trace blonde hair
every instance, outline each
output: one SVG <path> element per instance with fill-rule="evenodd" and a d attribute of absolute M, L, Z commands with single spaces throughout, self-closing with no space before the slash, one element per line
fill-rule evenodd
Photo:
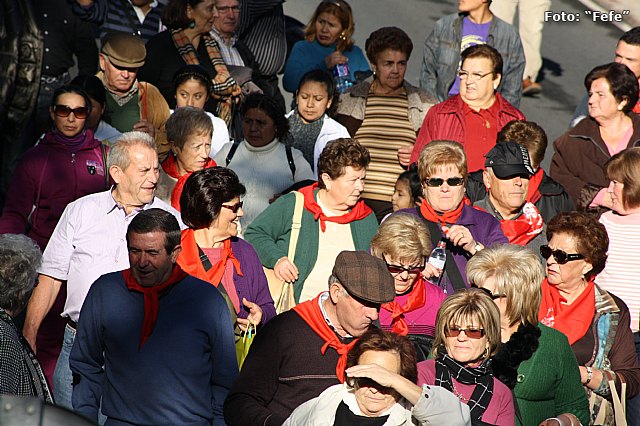
<path fill-rule="evenodd" d="M 488 278 L 493 278 L 495 286 L 493 293 L 506 295 L 506 316 L 512 326 L 519 322 L 526 325 L 534 325 L 538 323 L 538 312 L 541 301 L 541 283 L 544 278 L 544 271 L 540 260 L 536 254 L 528 248 L 516 245 L 503 244 L 487 248 L 474 255 L 468 262 L 466 268 L 468 282 L 481 286 Z"/>
<path fill-rule="evenodd" d="M 439 168 L 446 168 L 453 167 L 457 169 L 465 180 L 468 174 L 467 161 L 465 153 L 461 144 L 457 142 L 445 140 L 439 140 L 428 143 L 420 153 L 418 164 L 418 172 L 421 182 L 423 182 L 436 173 Z"/>
<path fill-rule="evenodd" d="M 381 224 L 376 234 L 371 241 L 371 255 L 382 259 L 384 254 L 387 260 L 392 259 L 398 261 L 403 261 L 415 264 L 423 261 L 425 256 L 428 256 L 431 250 L 431 246 L 429 230 L 422 220 L 414 215 L 406 213 L 398 213 L 392 215 Z"/>

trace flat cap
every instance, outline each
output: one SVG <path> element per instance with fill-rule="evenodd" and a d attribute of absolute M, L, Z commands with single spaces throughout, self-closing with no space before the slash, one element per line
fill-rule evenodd
<path fill-rule="evenodd" d="M 337 256 L 332 273 L 338 280 L 351 296 L 370 302 L 380 304 L 390 302 L 394 300 L 395 296 L 394 280 L 388 270 L 384 261 L 372 256 L 368 253 L 363 251 L 343 251 Z"/>
<path fill-rule="evenodd" d="M 102 53 L 106 55 L 111 63 L 116 66 L 126 68 L 138 68 L 145 64 L 146 50 L 144 41 L 140 38 L 131 34 L 123 33 L 115 33 L 108 36 L 103 45 L 102 49 Z"/>
<path fill-rule="evenodd" d="M 508 141 L 504 142 L 499 142 L 486 154 L 485 167 L 491 167 L 494 174 L 500 179 L 506 179 L 517 175 L 524 176 L 533 176 L 535 172 L 532 167 L 528 151 L 525 147 L 515 142 Z"/>

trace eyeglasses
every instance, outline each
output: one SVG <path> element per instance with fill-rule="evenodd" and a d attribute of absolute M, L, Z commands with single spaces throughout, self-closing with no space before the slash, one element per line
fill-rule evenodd
<path fill-rule="evenodd" d="M 385 257 L 383 254 L 383 260 L 384 260 L 388 270 L 392 275 L 398 275 L 405 271 L 409 274 L 417 275 L 417 274 L 421 273 L 425 266 L 425 264 L 413 266 L 405 267 L 401 265 L 397 265 L 391 264 L 387 262 Z M 425 260 L 423 256 L 423 263 Z"/>
<path fill-rule="evenodd" d="M 483 329 L 464 328 L 452 327 L 446 327 L 445 330 L 445 337 L 458 337 L 461 332 L 464 332 L 467 337 L 471 339 L 478 339 L 482 338 L 485 334 L 485 330 Z"/>
<path fill-rule="evenodd" d="M 65 105 L 54 105 L 53 110 L 54 114 L 59 117 L 68 117 L 72 112 L 76 118 L 81 119 L 85 119 L 88 114 L 88 107 L 81 107 L 71 108 Z"/>
<path fill-rule="evenodd" d="M 495 300 L 501 298 L 507 297 L 507 295 L 505 294 L 496 294 L 492 293 L 489 289 L 483 287 L 479 287 L 475 284 L 471 284 L 471 287 L 482 291 L 488 295 L 493 300 Z"/>
<path fill-rule="evenodd" d="M 489 72 L 483 74 L 481 73 L 471 73 L 462 70 L 457 73 L 461 81 L 462 80 L 478 81 L 487 76 L 493 73 L 493 71 L 489 71 Z"/>
<path fill-rule="evenodd" d="M 237 213 L 238 210 L 243 207 L 243 201 L 241 201 L 233 205 L 227 205 L 223 204 L 220 206 L 230 210 L 234 213 Z"/>
<path fill-rule="evenodd" d="M 568 254 L 562 250 L 556 249 L 551 249 L 548 245 L 544 245 L 540 247 L 540 253 L 545 260 L 553 255 L 554 258 L 558 264 L 565 264 L 570 261 L 584 259 L 583 255 L 577 253 L 573 254 Z"/>
<path fill-rule="evenodd" d="M 240 13 L 240 7 L 238 6 L 229 6 L 227 7 L 216 7 L 217 12 L 220 14 L 226 14 L 230 12 L 234 14 L 236 14 Z"/>
<path fill-rule="evenodd" d="M 460 177 L 452 177 L 447 179 L 437 178 L 429 178 L 423 182 L 429 187 L 438 187 L 442 186 L 446 182 L 450 186 L 461 186 L 464 182 L 464 178 Z"/>

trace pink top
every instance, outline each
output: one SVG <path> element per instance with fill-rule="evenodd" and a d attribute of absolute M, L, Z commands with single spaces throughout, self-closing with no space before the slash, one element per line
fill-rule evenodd
<path fill-rule="evenodd" d="M 513 395 L 510 389 L 504 384 L 494 377 L 494 382 L 493 395 L 491 400 L 481 419 L 484 422 L 500 426 L 513 426 L 515 423 L 515 412 L 513 402 Z M 430 385 L 435 385 L 435 359 L 418 362 L 418 386 L 425 384 Z M 455 387 L 466 399 L 470 398 L 476 385 L 470 385 L 462 384 L 452 378 Z"/>
<path fill-rule="evenodd" d="M 442 302 L 447 297 L 442 289 L 430 283 L 425 281 L 426 301 L 424 306 L 413 311 L 405 313 L 405 319 L 409 327 L 409 334 L 425 334 L 430 336 L 434 336 L 435 322 L 437 312 Z M 391 312 L 381 308 L 379 315 L 380 324 L 382 329 L 387 331 L 391 331 Z M 396 296 L 395 301 L 403 307 L 406 303 L 410 293 L 404 295 Z"/>

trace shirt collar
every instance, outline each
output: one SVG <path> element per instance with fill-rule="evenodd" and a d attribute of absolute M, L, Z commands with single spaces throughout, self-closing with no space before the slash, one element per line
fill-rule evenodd
<path fill-rule="evenodd" d="M 347 333 L 346 336 L 341 336 L 338 332 L 336 328 L 332 323 L 324 308 L 323 302 L 329 298 L 329 291 L 324 291 L 326 292 L 321 293 L 318 299 L 319 306 L 322 314 L 327 324 L 336 334 L 341 340 L 349 339 L 353 339 L 353 337 Z"/>
<path fill-rule="evenodd" d="M 236 44 L 237 40 L 237 33 L 234 33 L 229 39 L 229 41 L 224 37 L 221 34 L 213 25 L 211 32 L 212 36 L 213 36 L 219 41 L 223 43 L 229 47 L 233 47 Z"/>

